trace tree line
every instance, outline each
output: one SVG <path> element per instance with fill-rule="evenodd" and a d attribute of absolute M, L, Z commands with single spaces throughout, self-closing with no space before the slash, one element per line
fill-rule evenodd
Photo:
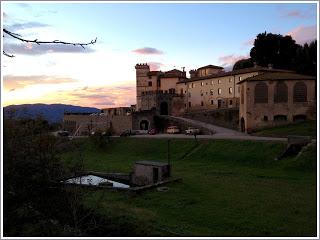
<path fill-rule="evenodd" d="M 298 44 L 293 40 L 291 36 L 284 36 L 280 34 L 276 34 L 264 32 L 257 35 L 256 39 L 254 41 L 254 45 L 250 51 L 250 58 L 237 61 L 233 66 L 233 70 L 241 69 L 244 68 L 253 67 L 255 63 L 260 66 L 266 67 L 270 64 L 272 64 L 274 68 L 290 70 L 297 72 L 297 73 L 315 76 L 317 73 L 317 39 L 309 43 L 305 43 L 303 46 Z"/>

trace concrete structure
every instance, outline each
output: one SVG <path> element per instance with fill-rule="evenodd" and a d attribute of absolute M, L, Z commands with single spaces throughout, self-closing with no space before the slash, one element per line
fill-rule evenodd
<path fill-rule="evenodd" d="M 169 177 L 170 177 L 170 166 L 168 163 L 164 162 L 142 161 L 138 161 L 140 162 L 136 162 L 134 167 L 134 171 L 132 175 L 132 180 L 131 180 L 134 185 L 136 185 L 140 186 L 152 184 L 165 180 Z"/>
<path fill-rule="evenodd" d="M 123 129 L 132 129 L 132 115 L 106 115 L 102 113 L 87 114 L 75 113 L 65 113 L 63 121 L 63 128 L 71 133 L 71 135 L 77 136 L 88 135 L 93 132 L 98 131 L 98 130 L 103 132 L 109 130 L 116 134 L 119 134 L 125 130 Z"/>
<path fill-rule="evenodd" d="M 316 118 L 316 78 L 299 74 L 284 72 L 271 72 L 244 79 L 238 83 L 241 89 L 239 115 L 240 120 L 239 127 L 241 131 L 250 133 L 251 132 L 258 129 L 296 121 Z"/>

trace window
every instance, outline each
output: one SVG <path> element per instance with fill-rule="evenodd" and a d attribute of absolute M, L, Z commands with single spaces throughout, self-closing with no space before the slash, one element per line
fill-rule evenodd
<path fill-rule="evenodd" d="M 274 117 L 274 121 L 279 122 L 283 121 L 287 121 L 287 116 L 285 115 L 275 115 Z"/>
<path fill-rule="evenodd" d="M 233 80 L 232 78 L 229 78 L 229 79 L 230 84 Z"/>
<path fill-rule="evenodd" d="M 202 97 L 203 95 L 202 91 L 201 93 L 200 93 Z"/>
<path fill-rule="evenodd" d="M 210 91 L 210 95 L 214 95 L 214 90 L 212 88 Z"/>
<path fill-rule="evenodd" d="M 241 75 L 240 77 L 239 75 L 239 80 L 237 81 L 241 81 L 242 79 Z"/>
<path fill-rule="evenodd" d="M 258 83 L 255 85 L 254 94 L 255 103 L 268 103 L 268 88 L 267 84 L 262 82 L 263 83 Z"/>
<path fill-rule="evenodd" d="M 219 84 L 221 84 L 221 80 L 219 78 L 218 83 Z"/>
<path fill-rule="evenodd" d="M 191 106 L 191 102 L 188 102 L 189 106 L 190 108 Z"/>
<path fill-rule="evenodd" d="M 208 82 L 206 82 L 206 85 L 208 85 Z"/>
<path fill-rule="evenodd" d="M 215 104 L 214 103 L 214 100 L 211 100 L 211 105 Z"/>
<path fill-rule="evenodd" d="M 222 91 L 222 89 L 220 87 L 218 90 L 218 95 L 221 95 Z"/>
<path fill-rule="evenodd" d="M 195 83 L 192 83 L 192 88 L 196 87 L 195 86 Z"/>
<path fill-rule="evenodd" d="M 293 96 L 293 101 L 296 102 L 306 102 L 307 100 L 307 88 L 304 82 L 297 82 L 294 86 L 293 93 L 294 91 Z"/>
<path fill-rule="evenodd" d="M 192 84 L 189 84 L 189 88 L 191 89 L 192 88 Z"/>
<path fill-rule="evenodd" d="M 288 90 L 287 85 L 283 82 L 279 82 L 275 85 L 274 94 L 274 102 L 276 103 L 287 102 L 288 100 Z"/>
<path fill-rule="evenodd" d="M 204 86 L 204 84 L 205 83 L 201 82 L 201 86 Z"/>
<path fill-rule="evenodd" d="M 229 94 L 232 94 L 233 92 L 233 90 L 231 86 L 229 89 Z"/>
<path fill-rule="evenodd" d="M 149 81 L 148 84 L 149 87 L 153 86 L 152 85 L 152 81 Z"/>
<path fill-rule="evenodd" d="M 232 106 L 233 102 L 232 100 L 229 100 L 229 105 Z"/>
<path fill-rule="evenodd" d="M 221 108 L 222 106 L 222 100 L 220 98 L 218 101 L 218 108 Z"/>
<path fill-rule="evenodd" d="M 307 119 L 306 115 L 297 115 L 293 116 L 293 121 L 296 122 L 302 122 L 306 120 Z"/>
<path fill-rule="evenodd" d="M 204 104 L 202 100 L 201 102 L 201 106 L 204 106 Z"/>
<path fill-rule="evenodd" d="M 212 79 L 211 84 L 212 85 L 214 85 L 214 81 Z"/>
<path fill-rule="evenodd" d="M 185 108 L 187 107 L 187 104 L 184 104 Z"/>
<path fill-rule="evenodd" d="M 241 89 L 241 104 L 244 104 L 244 87 L 242 84 Z M 238 90 L 240 90 L 240 86 L 238 86 Z"/>
<path fill-rule="evenodd" d="M 189 91 L 188 96 L 191 97 L 191 92 L 190 93 Z"/>
<path fill-rule="evenodd" d="M 268 121 L 268 116 L 264 116 L 263 119 L 263 121 Z"/>

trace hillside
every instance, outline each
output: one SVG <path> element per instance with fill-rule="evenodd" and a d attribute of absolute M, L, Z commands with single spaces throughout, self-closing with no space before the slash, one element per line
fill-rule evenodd
<path fill-rule="evenodd" d="M 9 105 L 3 109 L 5 117 L 11 116 L 15 118 L 23 118 L 27 117 L 34 118 L 38 116 L 41 116 L 47 120 L 52 123 L 55 122 L 62 122 L 64 112 L 81 113 L 93 113 L 100 112 L 100 109 L 88 107 L 84 107 L 71 105 L 59 104 L 25 104 L 21 105 Z"/>

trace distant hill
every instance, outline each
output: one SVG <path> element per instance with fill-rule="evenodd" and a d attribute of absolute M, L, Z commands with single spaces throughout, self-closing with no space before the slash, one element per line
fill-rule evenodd
<path fill-rule="evenodd" d="M 100 109 L 88 107 L 84 107 L 71 105 L 57 104 L 23 104 L 21 105 L 9 105 L 3 109 L 4 113 L 4 117 L 8 117 L 10 113 L 14 118 L 26 118 L 24 117 L 34 118 L 40 115 L 50 123 L 59 122 L 63 122 L 63 116 L 64 112 L 79 113 L 95 113 L 100 112 Z"/>

